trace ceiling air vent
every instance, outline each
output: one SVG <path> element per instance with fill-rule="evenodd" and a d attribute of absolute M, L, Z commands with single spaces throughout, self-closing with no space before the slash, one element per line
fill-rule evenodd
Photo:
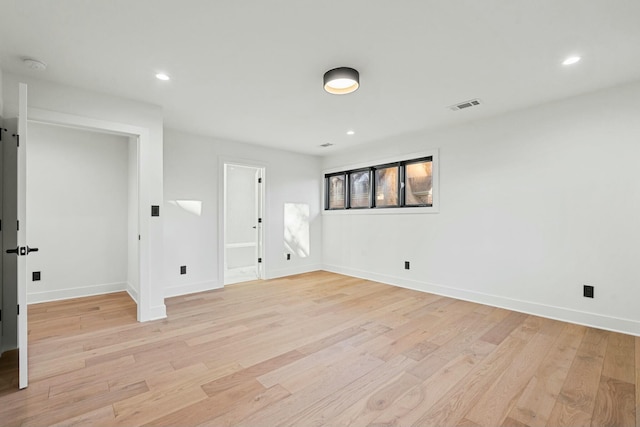
<path fill-rule="evenodd" d="M 319 146 L 325 148 L 335 145 L 331 143 L 326 143 Z"/>
<path fill-rule="evenodd" d="M 451 110 L 456 111 L 472 107 L 477 106 L 481 104 L 481 101 L 478 99 L 473 99 L 468 101 L 467 101 L 456 104 L 449 107 Z"/>

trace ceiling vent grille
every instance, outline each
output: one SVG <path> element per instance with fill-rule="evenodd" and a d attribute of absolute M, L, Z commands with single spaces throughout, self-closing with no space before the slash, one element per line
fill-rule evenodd
<path fill-rule="evenodd" d="M 468 101 L 467 101 L 456 104 L 449 107 L 451 110 L 456 111 L 469 108 L 476 106 L 481 105 L 481 103 L 480 99 L 473 99 Z"/>
<path fill-rule="evenodd" d="M 322 144 L 319 146 L 325 148 L 335 145 L 331 143 L 324 143 L 326 144 Z"/>

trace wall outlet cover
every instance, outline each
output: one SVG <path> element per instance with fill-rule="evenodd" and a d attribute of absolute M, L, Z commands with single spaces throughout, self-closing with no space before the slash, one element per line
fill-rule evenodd
<path fill-rule="evenodd" d="M 187 267 L 185 266 L 180 266 L 180 274 L 182 275 L 187 274 Z"/>
<path fill-rule="evenodd" d="M 40 281 L 41 279 L 41 272 L 37 271 L 39 272 L 32 272 L 32 281 Z"/>
<path fill-rule="evenodd" d="M 583 290 L 583 296 L 587 298 L 594 298 L 594 286 L 588 285 L 584 285 Z"/>

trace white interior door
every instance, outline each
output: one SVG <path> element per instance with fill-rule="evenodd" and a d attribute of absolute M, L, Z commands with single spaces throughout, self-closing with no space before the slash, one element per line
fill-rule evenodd
<path fill-rule="evenodd" d="M 17 193 L 18 243 L 19 253 L 17 257 L 17 279 L 18 319 L 17 332 L 19 355 L 19 388 L 25 388 L 28 384 L 28 358 L 27 349 L 28 345 L 27 298 L 27 255 L 33 251 L 37 251 L 37 248 L 30 248 L 27 243 L 26 198 L 26 157 L 27 135 L 27 85 L 20 83 L 19 89 L 18 131 L 17 176 Z"/>
<path fill-rule="evenodd" d="M 0 116 L 0 248 L 2 248 L 2 253 L 0 253 L 0 313 L 4 308 L 3 298 L 4 288 L 3 284 L 4 282 L 3 262 L 4 244 L 4 238 L 2 230 L 2 221 L 4 217 L 3 204 L 4 190 L 3 192 L 4 182 L 4 141 L 9 137 L 4 130 L 4 120 Z M 0 355 L 4 352 L 3 339 L 4 332 L 2 320 L 2 316 L 0 314 Z"/>
<path fill-rule="evenodd" d="M 2 144 L 3 154 L 3 200 L 2 231 L 2 267 L 3 282 L 2 290 L 3 346 L 2 351 L 11 350 L 18 348 L 18 316 L 17 312 L 18 302 L 18 293 L 17 282 L 19 250 L 18 241 L 17 171 L 18 155 L 17 139 L 18 127 L 16 118 L 5 120 L 6 133 L 4 131 Z"/>

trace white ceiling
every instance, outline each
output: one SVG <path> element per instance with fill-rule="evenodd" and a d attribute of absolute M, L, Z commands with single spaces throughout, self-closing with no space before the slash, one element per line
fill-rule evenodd
<path fill-rule="evenodd" d="M 182 0 L 0 0 L 0 67 L 8 71 L 160 105 L 164 108 L 165 126 L 211 136 L 320 155 L 407 132 L 466 121 L 640 79 L 640 0 L 625 0 Z M 362 83 L 358 92 L 343 96 L 329 95 L 322 90 L 322 73 L 339 65 L 359 69 Z M 453 113 L 447 106 L 476 97 L 484 101 L 484 105 Z M 20 60 L 31 56 L 49 64 L 45 72 L 28 71 Z M 584 59 L 572 67 L 561 66 L 561 60 L 572 54 L 580 54 Z M 153 75 L 162 70 L 172 76 L 171 82 L 159 82 Z M 318 147 L 327 141 L 336 144 L 330 148 Z M 357 132 L 347 137 L 348 128 Z"/>

